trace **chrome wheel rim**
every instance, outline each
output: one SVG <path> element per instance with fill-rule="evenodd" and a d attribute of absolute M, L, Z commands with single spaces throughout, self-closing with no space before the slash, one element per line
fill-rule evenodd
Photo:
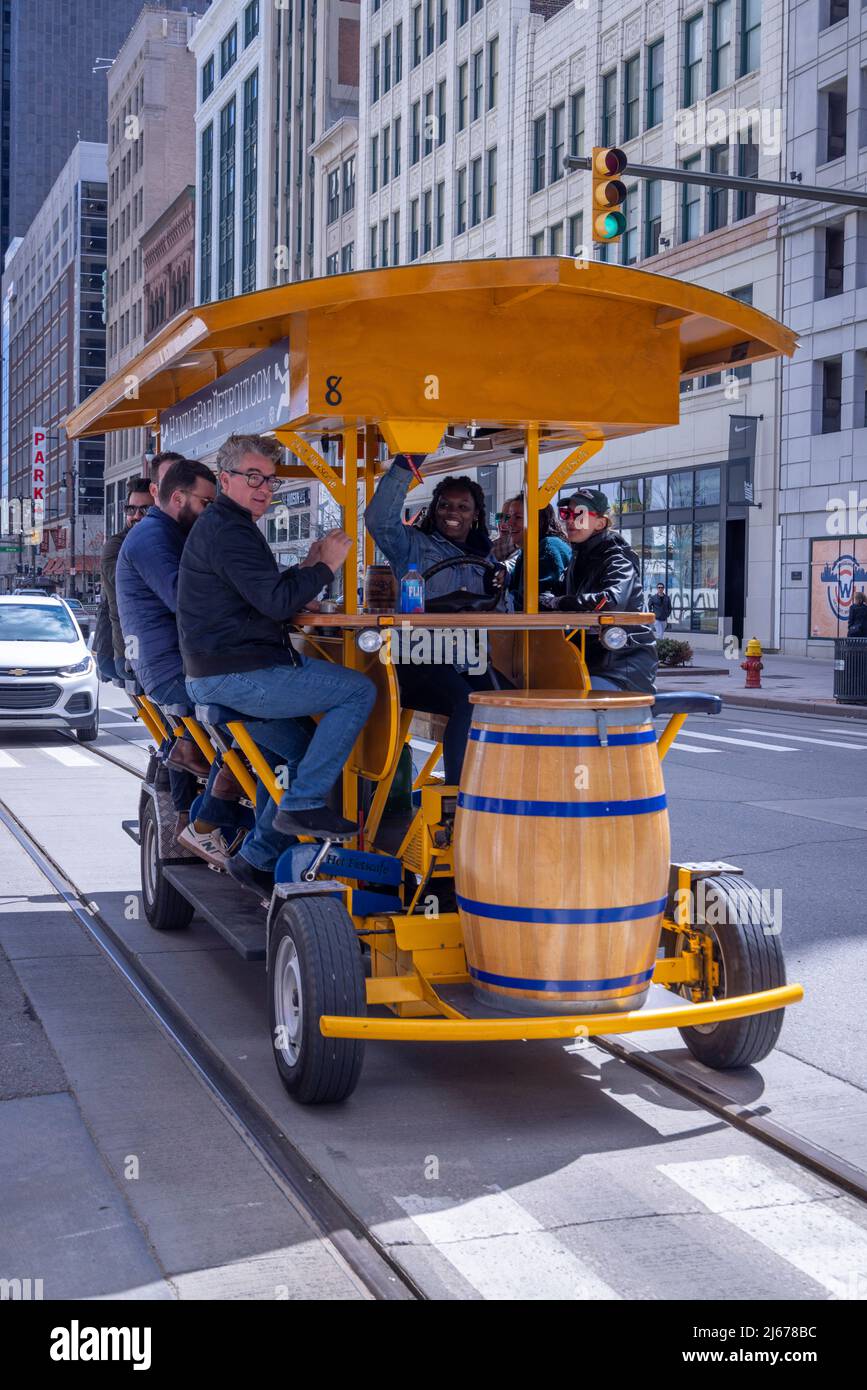
<path fill-rule="evenodd" d="M 297 1064 L 301 1046 L 303 1022 L 303 1000 L 300 963 L 294 941 L 290 936 L 284 936 L 279 943 L 276 956 L 273 982 L 275 1030 L 274 1044 L 276 1050 L 291 1067 Z"/>
<path fill-rule="evenodd" d="M 146 903 L 151 906 L 155 900 L 157 873 L 157 838 L 154 823 L 149 816 L 145 821 L 144 832 L 144 842 L 142 858 L 143 872 L 143 886 Z"/>

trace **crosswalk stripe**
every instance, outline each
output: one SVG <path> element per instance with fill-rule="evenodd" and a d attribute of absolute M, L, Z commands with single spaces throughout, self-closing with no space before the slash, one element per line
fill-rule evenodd
<path fill-rule="evenodd" d="M 0 749 L 0 767 L 15 768 L 21 768 L 23 765 L 10 755 Z"/>
<path fill-rule="evenodd" d="M 702 754 L 717 754 L 721 752 L 721 749 L 698 746 L 693 746 L 677 739 L 671 746 L 674 750 Z"/>
<path fill-rule="evenodd" d="M 617 1299 L 621 1297 L 590 1266 L 575 1256 L 555 1234 L 549 1231 L 506 1192 L 495 1191 L 462 1203 L 413 1195 L 398 1199 L 402 1207 L 442 1256 L 486 1299 L 511 1300 L 596 1300 Z"/>
<path fill-rule="evenodd" d="M 867 739 L 867 728 L 863 729 L 847 728 L 838 728 L 822 727 L 819 732 L 831 733 L 839 735 L 844 735 L 848 737 L 855 737 Z"/>
<path fill-rule="evenodd" d="M 705 734 L 690 730 L 688 735 L 692 739 L 698 739 L 735 745 L 745 747 L 753 747 L 773 751 L 798 751 L 790 746 L 767 744 L 740 738 L 735 738 L 719 735 Z"/>
<path fill-rule="evenodd" d="M 852 1289 L 867 1287 L 867 1230 L 834 1209 L 839 1199 L 835 1191 L 817 1180 L 806 1179 L 803 1188 L 787 1181 L 761 1162 L 742 1154 L 719 1159 L 658 1165 L 658 1169 L 714 1213 L 766 1247 L 828 1290 L 835 1298 L 848 1299 L 859 1296 Z"/>
<path fill-rule="evenodd" d="M 832 746 L 846 749 L 867 750 L 867 744 L 852 743 L 808 736 L 798 735 L 775 729 L 771 729 L 766 732 L 774 737 L 784 737 L 796 742 L 816 744 L 823 746 Z M 753 728 L 732 729 L 736 733 L 756 733 L 763 735 L 766 731 Z"/>
<path fill-rule="evenodd" d="M 93 768 L 102 766 L 99 760 L 75 749 L 59 747 L 55 748 L 41 747 L 35 750 L 46 755 L 65 766 L 72 767 L 89 767 Z"/>

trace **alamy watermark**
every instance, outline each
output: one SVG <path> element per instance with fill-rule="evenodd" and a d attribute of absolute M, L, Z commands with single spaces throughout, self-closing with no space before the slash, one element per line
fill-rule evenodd
<path fill-rule="evenodd" d="M 676 144 L 703 147 L 736 144 L 753 144 L 765 154 L 778 155 L 782 148 L 782 108 L 761 107 L 751 108 L 727 108 L 710 106 L 702 99 L 692 107 L 679 109 L 674 114 L 674 135 Z"/>
<path fill-rule="evenodd" d="M 456 666 L 466 669 L 467 673 L 474 676 L 484 675 L 488 667 L 487 633 L 484 629 L 470 628 L 414 628 L 410 622 L 404 621 L 397 627 L 391 628 L 379 652 L 379 659 L 383 664 Z"/>

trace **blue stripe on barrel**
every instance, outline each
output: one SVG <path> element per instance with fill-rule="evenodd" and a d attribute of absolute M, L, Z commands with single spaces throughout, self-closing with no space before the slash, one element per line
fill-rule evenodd
<path fill-rule="evenodd" d="M 587 747 L 604 747 L 598 735 L 586 734 L 566 735 L 562 734 L 550 735 L 546 734 L 518 733 L 503 731 L 472 728 L 469 736 L 471 741 L 491 744 L 556 748 Z M 651 728 L 636 733 L 608 734 L 608 746 L 630 746 L 657 742 L 655 731 Z"/>
<path fill-rule="evenodd" d="M 633 975 L 596 980 L 558 980 L 528 979 L 495 974 L 469 966 L 470 975 L 482 983 L 507 988 L 532 990 L 537 992 L 562 993 L 601 991 L 648 983 L 653 974 L 653 969 Z"/>
<path fill-rule="evenodd" d="M 633 905 L 592 908 L 536 908 L 489 903 L 470 899 L 457 895 L 458 906 L 466 913 L 496 920 L 526 923 L 574 925 L 628 922 L 656 916 L 662 912 L 666 903 L 666 898 Z"/>
<path fill-rule="evenodd" d="M 579 802 L 523 800 L 474 795 L 459 791 L 458 807 L 465 810 L 515 816 L 563 818 L 590 818 L 610 816 L 624 816 L 648 814 L 665 810 L 667 803 L 665 794 L 644 798 L 617 801 Z"/>

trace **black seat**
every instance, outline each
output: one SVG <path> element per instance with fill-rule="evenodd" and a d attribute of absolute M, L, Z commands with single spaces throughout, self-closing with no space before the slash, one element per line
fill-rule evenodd
<path fill-rule="evenodd" d="M 136 679 L 126 679 L 123 683 L 125 689 L 128 694 L 140 697 L 145 696 L 145 691 Z"/>
<path fill-rule="evenodd" d="M 681 691 L 679 692 L 666 692 L 655 696 L 652 712 L 654 717 L 681 714 L 689 715 L 698 713 L 717 714 L 721 712 L 722 702 L 720 695 L 703 692 Z"/>
<path fill-rule="evenodd" d="M 178 702 L 180 703 L 163 704 L 162 708 L 166 713 L 175 718 L 192 717 L 194 711 L 191 703 L 187 702 Z"/>
<path fill-rule="evenodd" d="M 250 717 L 228 707 L 215 703 L 197 704 L 194 709 L 195 717 L 200 723 L 210 725 L 224 725 L 230 722 L 245 721 Z"/>
<path fill-rule="evenodd" d="M 122 689 L 126 689 L 126 683 L 125 679 L 118 677 L 112 677 L 110 683 L 115 686 Z"/>

